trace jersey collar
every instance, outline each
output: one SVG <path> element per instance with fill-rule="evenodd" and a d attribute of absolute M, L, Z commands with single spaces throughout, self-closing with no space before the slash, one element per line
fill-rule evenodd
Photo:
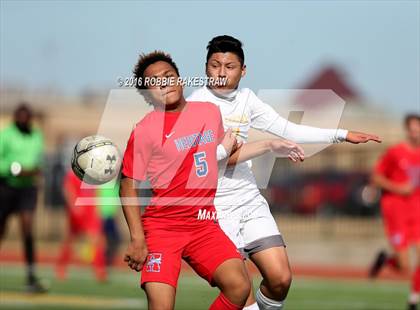
<path fill-rule="evenodd" d="M 220 99 L 225 100 L 229 102 L 233 102 L 236 98 L 237 95 L 239 91 L 240 90 L 236 89 L 233 91 L 227 94 L 222 95 L 213 91 L 212 89 L 207 86 L 206 87 L 207 91 L 208 91 L 214 96 Z"/>

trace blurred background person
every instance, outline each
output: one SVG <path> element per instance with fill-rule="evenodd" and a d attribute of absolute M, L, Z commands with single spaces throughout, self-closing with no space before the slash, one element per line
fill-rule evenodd
<path fill-rule="evenodd" d="M 92 263 L 96 278 L 98 282 L 103 282 L 107 280 L 107 275 L 105 267 L 105 261 L 104 242 L 102 232 L 102 223 L 96 207 L 96 192 L 95 188 L 90 188 L 75 175 L 71 169 L 66 174 L 63 186 L 68 223 L 68 229 L 67 234 L 63 242 L 58 258 L 56 268 L 56 277 L 61 280 L 67 279 L 67 268 L 72 258 L 73 252 L 73 243 L 78 237 L 82 237 L 86 238 L 87 245 L 82 252 L 86 252 L 86 248 L 88 253 L 83 253 L 84 258 Z M 81 203 L 77 205 L 77 198 L 84 199 Z"/>
<path fill-rule="evenodd" d="M 121 206 L 120 204 L 119 191 L 119 182 L 111 181 L 111 185 L 107 183 L 97 189 L 97 203 L 102 221 L 102 228 L 106 243 L 105 244 L 105 256 L 106 266 L 110 267 L 114 264 L 115 258 L 118 253 L 119 243 L 121 239 L 119 230 L 118 225 L 115 219 Z"/>
<path fill-rule="evenodd" d="M 370 277 L 376 277 L 383 266 L 388 265 L 405 275 L 410 275 L 409 249 L 411 246 L 415 247 L 417 260 L 415 270 L 412 277 L 411 293 L 409 297 L 409 309 L 417 309 L 420 297 L 420 115 L 416 114 L 406 115 L 405 122 L 406 140 L 389 148 L 378 162 L 372 177 L 374 183 L 384 191 L 381 200 L 381 207 L 386 234 L 394 252 L 391 254 L 381 250 L 370 270 Z"/>
<path fill-rule="evenodd" d="M 13 122 L 0 131 L 0 199 L 1 203 L 0 210 L 0 243 L 4 236 L 9 216 L 16 213 L 19 217 L 21 231 L 24 248 L 27 276 L 26 289 L 28 292 L 37 293 L 46 292 L 46 287 L 40 283 L 35 275 L 35 258 L 34 235 L 33 231 L 34 225 L 34 217 L 37 201 L 37 180 L 41 173 L 41 165 L 43 153 L 43 136 L 40 130 L 32 126 L 33 111 L 27 103 L 22 103 L 14 110 L 13 117 Z"/>

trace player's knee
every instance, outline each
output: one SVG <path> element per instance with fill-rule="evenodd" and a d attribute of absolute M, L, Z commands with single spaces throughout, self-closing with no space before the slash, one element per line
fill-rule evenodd
<path fill-rule="evenodd" d="M 222 289 L 223 293 L 227 296 L 228 296 L 230 300 L 236 304 L 241 305 L 245 305 L 247 299 L 250 293 L 251 289 L 251 285 L 247 277 L 238 277 L 235 279 L 231 279 L 228 284 L 227 282 Z"/>
<path fill-rule="evenodd" d="M 173 310 L 173 305 L 171 304 L 160 301 L 158 302 L 153 302 L 149 301 L 148 304 L 148 310 Z"/>
<path fill-rule="evenodd" d="M 266 279 L 269 289 L 273 295 L 279 296 L 283 296 L 289 289 L 291 285 L 292 281 L 292 275 L 290 270 L 286 270 L 288 271 L 279 272 L 274 274 L 268 279 Z"/>
<path fill-rule="evenodd" d="M 400 264 L 399 267 L 399 272 L 404 275 L 407 275 L 407 277 L 410 273 L 410 268 L 408 264 Z"/>
<path fill-rule="evenodd" d="M 408 262 L 404 259 L 398 259 L 398 269 L 400 273 L 404 275 L 408 275 L 410 272 L 410 267 L 409 262 Z"/>
<path fill-rule="evenodd" d="M 153 296 L 147 295 L 148 301 L 148 310 L 172 310 L 174 306 L 173 302 L 171 299 L 167 298 L 159 298 L 159 296 Z"/>
<path fill-rule="evenodd" d="M 174 308 L 175 298 L 175 289 L 165 284 L 154 282 L 145 282 L 145 290 L 147 298 L 148 304 L 148 310 L 171 310 Z"/>
<path fill-rule="evenodd" d="M 235 295 L 237 300 L 240 301 L 241 306 L 242 305 L 245 305 L 251 291 L 251 284 L 250 284 L 248 279 L 247 279 L 241 282 L 238 282 L 234 290 L 234 295 Z"/>

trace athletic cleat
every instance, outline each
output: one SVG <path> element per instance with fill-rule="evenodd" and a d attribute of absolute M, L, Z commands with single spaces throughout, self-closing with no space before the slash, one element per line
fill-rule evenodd
<path fill-rule="evenodd" d="M 378 254 L 375 260 L 369 271 L 369 278 L 371 278 L 372 279 L 377 277 L 381 269 L 382 269 L 386 262 L 388 257 L 387 256 L 386 251 L 382 250 L 378 253 Z"/>
<path fill-rule="evenodd" d="M 417 304 L 408 304 L 408 308 L 406 309 L 411 310 L 417 310 L 418 308 L 417 309 Z"/>
<path fill-rule="evenodd" d="M 36 294 L 40 294 L 48 292 L 48 289 L 46 285 L 37 280 L 35 280 L 26 284 L 25 290 L 27 293 Z"/>

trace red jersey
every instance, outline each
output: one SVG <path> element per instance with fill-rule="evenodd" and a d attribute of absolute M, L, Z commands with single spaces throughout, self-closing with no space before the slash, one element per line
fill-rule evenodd
<path fill-rule="evenodd" d="M 217 186 L 218 170 L 216 155 L 216 149 L 224 134 L 223 126 L 219 108 L 211 103 L 195 102 L 187 102 L 183 110 L 179 112 L 167 112 L 157 109 L 149 113 L 137 124 L 130 137 L 124 155 L 122 173 L 128 177 L 139 181 L 150 180 L 153 196 L 143 215 L 143 219 L 170 219 L 187 218 L 196 220 L 199 209 L 214 211 L 213 202 Z"/>
<path fill-rule="evenodd" d="M 388 149 L 377 164 L 375 171 L 396 183 L 402 185 L 410 182 L 415 187 L 414 192 L 410 195 L 404 196 L 384 191 L 383 196 L 383 200 L 393 200 L 394 203 L 399 203 L 413 207 L 417 206 L 420 202 L 420 147 L 414 148 L 405 143 L 400 143 Z"/>
<path fill-rule="evenodd" d="M 96 199 L 96 189 L 89 185 L 84 183 L 69 169 L 64 179 L 64 190 L 70 193 L 74 193 L 74 195 L 68 195 L 72 201 L 67 202 L 68 206 L 67 210 L 70 224 L 70 230 L 74 233 L 86 232 L 99 233 L 101 232 L 101 220 L 95 205 Z"/>
<path fill-rule="evenodd" d="M 75 199 L 70 203 L 69 207 L 72 208 L 76 207 L 77 208 L 85 206 L 95 206 L 95 202 L 96 192 L 95 188 L 94 188 L 88 184 L 82 182 L 73 172 L 74 171 L 69 170 L 66 174 L 64 178 L 64 189 L 75 194 L 75 196 L 70 198 Z M 77 202 L 77 207 L 76 205 Z"/>

